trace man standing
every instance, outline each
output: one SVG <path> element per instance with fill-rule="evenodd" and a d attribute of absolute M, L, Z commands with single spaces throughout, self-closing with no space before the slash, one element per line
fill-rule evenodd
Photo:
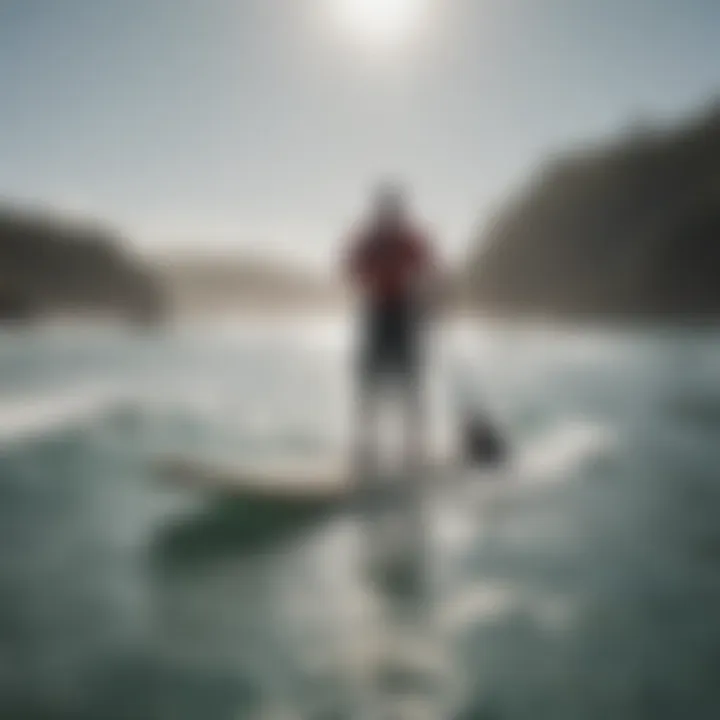
<path fill-rule="evenodd" d="M 361 300 L 361 335 L 356 369 L 358 393 L 356 440 L 356 459 L 362 472 L 374 456 L 378 403 L 385 389 L 400 392 L 403 403 L 406 462 L 410 468 L 421 462 L 424 449 L 425 414 L 422 399 L 422 375 L 424 348 L 424 337 L 436 273 L 434 253 L 428 240 L 411 219 L 403 190 L 387 184 L 377 191 L 370 218 L 352 240 L 347 254 L 345 272 Z"/>

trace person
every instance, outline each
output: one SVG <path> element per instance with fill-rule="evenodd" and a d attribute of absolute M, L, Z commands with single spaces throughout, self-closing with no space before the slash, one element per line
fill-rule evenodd
<path fill-rule="evenodd" d="M 356 363 L 357 407 L 355 438 L 355 463 L 360 472 L 367 471 L 376 459 L 376 438 L 379 402 L 387 390 L 399 391 L 403 405 L 406 464 L 421 463 L 424 450 L 424 411 L 422 397 L 422 373 L 424 357 L 424 340 L 438 275 L 435 252 L 428 237 L 411 218 L 405 193 L 399 185 L 383 183 L 376 193 L 370 217 L 352 237 L 345 258 L 345 273 L 360 299 L 360 338 Z"/>

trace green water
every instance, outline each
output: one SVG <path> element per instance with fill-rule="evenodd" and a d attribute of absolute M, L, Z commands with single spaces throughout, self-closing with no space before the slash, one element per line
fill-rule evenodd
<path fill-rule="evenodd" d="M 153 458 L 177 450 L 227 456 L 325 454 L 338 450 L 347 432 L 347 343 L 337 327 L 306 326 L 254 332 L 238 328 L 175 331 L 159 338 L 65 329 L 1 336 L 0 352 L 0 717 L 93 719 L 382 718 L 717 718 L 720 698 L 715 688 L 720 630 L 720 573 L 717 568 L 720 451 L 717 440 L 720 423 L 720 344 L 715 336 L 590 334 L 488 329 L 441 338 L 437 361 L 437 436 L 451 434 L 455 392 L 472 393 L 502 421 L 517 450 L 517 464 L 490 488 L 474 477 L 448 476 L 439 491 L 427 494 L 419 534 L 414 504 L 381 503 L 361 517 L 349 511 L 328 515 L 199 498 L 166 490 L 153 480 Z"/>

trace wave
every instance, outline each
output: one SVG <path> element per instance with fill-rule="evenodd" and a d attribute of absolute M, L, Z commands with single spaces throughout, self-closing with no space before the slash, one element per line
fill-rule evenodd
<path fill-rule="evenodd" d="M 517 458 L 514 467 L 514 472 L 523 485 L 556 482 L 566 478 L 574 471 L 587 463 L 608 455 L 616 446 L 618 442 L 617 434 L 606 425 L 578 419 L 572 419 L 564 422 L 538 440 L 527 445 Z"/>
<path fill-rule="evenodd" d="M 18 443 L 42 439 L 55 432 L 72 427 L 85 425 L 130 400 L 117 386 L 102 384 L 82 384 L 59 393 L 3 399 L 0 403 L 0 449 Z"/>
<path fill-rule="evenodd" d="M 611 428 L 605 425 L 577 419 L 564 421 L 553 429 L 520 445 L 507 467 L 497 470 L 466 471 L 463 475 L 461 486 L 477 488 L 483 500 L 493 495 L 505 497 L 519 493 L 523 494 L 532 489 L 565 483 L 576 476 L 577 472 L 589 464 L 609 456 L 615 452 L 619 441 L 617 433 Z"/>

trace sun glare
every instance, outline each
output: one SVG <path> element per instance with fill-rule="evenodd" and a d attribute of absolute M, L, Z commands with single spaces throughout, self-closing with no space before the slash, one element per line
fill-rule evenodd
<path fill-rule="evenodd" d="M 418 30 L 424 15 L 426 0 L 329 0 L 342 31 L 355 41 L 374 48 L 378 46 L 392 47 L 401 45 L 408 41 Z"/>

